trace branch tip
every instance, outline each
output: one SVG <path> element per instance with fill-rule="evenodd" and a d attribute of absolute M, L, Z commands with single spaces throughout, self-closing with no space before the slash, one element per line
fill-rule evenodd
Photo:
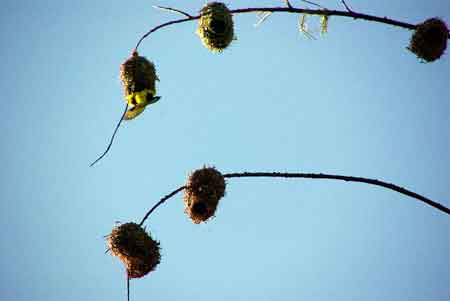
<path fill-rule="evenodd" d="M 349 7 L 345 1 L 346 0 L 341 0 L 341 2 L 349 13 L 354 13 Z"/>
<path fill-rule="evenodd" d="M 292 5 L 291 5 L 289 0 L 286 0 L 284 1 L 288 8 L 292 9 L 293 8 Z"/>
<path fill-rule="evenodd" d="M 181 10 L 169 7 L 159 6 L 154 5 L 153 8 L 165 11 L 172 12 L 176 13 L 181 14 L 189 18 L 193 18 L 193 16 Z"/>
<path fill-rule="evenodd" d="M 116 134 L 123 120 L 128 108 L 128 102 L 125 107 L 125 109 L 118 123 L 117 124 L 112 136 L 108 145 L 106 149 L 102 155 L 98 157 L 95 161 L 90 164 L 90 168 L 91 167 L 94 165 L 104 157 L 109 151 L 111 147 L 114 140 Z M 136 53 L 138 52 L 136 51 L 135 51 Z"/>
<path fill-rule="evenodd" d="M 305 0 L 303 0 L 301 1 L 315 6 L 323 9 L 327 9 L 326 8 L 319 4 L 311 1 Z"/>

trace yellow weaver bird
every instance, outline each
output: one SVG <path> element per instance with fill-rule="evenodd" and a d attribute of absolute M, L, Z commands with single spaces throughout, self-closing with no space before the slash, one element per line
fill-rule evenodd
<path fill-rule="evenodd" d="M 117 124 L 109 143 L 103 154 L 93 162 L 90 166 L 93 166 L 107 154 L 112 144 L 117 131 L 123 120 L 132 120 L 142 113 L 148 105 L 152 104 L 158 101 L 162 97 L 156 96 L 155 81 L 159 81 L 154 64 L 144 57 L 139 55 L 137 51 L 133 49 L 132 56 L 120 65 L 120 77 L 124 88 L 125 96 L 125 100 L 127 104 L 121 118 Z"/>
<path fill-rule="evenodd" d="M 123 120 L 130 120 L 135 118 L 145 110 L 146 106 L 156 102 L 161 98 L 158 96 L 152 96 L 155 94 L 155 90 L 145 89 L 143 91 L 131 93 L 131 94 L 126 96 L 126 98 L 129 108 L 125 114 Z"/>

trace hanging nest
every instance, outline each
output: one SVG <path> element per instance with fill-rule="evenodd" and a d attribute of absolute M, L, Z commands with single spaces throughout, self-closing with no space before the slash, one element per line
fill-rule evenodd
<path fill-rule="evenodd" d="M 160 251 L 159 242 L 155 241 L 142 227 L 137 224 L 130 222 L 118 226 L 113 229 L 107 240 L 109 249 L 112 255 L 118 257 L 125 265 L 129 278 L 139 278 L 144 276 L 155 269 L 160 262 Z"/>
<path fill-rule="evenodd" d="M 225 4 L 218 2 L 212 2 L 205 5 L 200 12 L 201 17 L 200 17 L 198 25 L 197 32 L 204 46 L 213 52 L 221 52 L 230 44 L 234 37 L 234 32 L 232 16 Z"/>
<path fill-rule="evenodd" d="M 219 200 L 224 196 L 226 184 L 223 175 L 213 167 L 204 167 L 193 172 L 188 178 L 184 192 L 185 213 L 192 219 L 192 221 L 197 224 L 206 221 L 213 216 L 216 210 Z"/>
<path fill-rule="evenodd" d="M 131 57 L 126 60 L 120 67 L 120 77 L 124 88 L 125 98 L 130 108 L 126 113 L 124 117 L 125 120 L 129 120 L 134 118 L 144 111 L 146 106 L 159 100 L 159 97 L 155 97 L 156 94 L 155 81 L 159 79 L 156 73 L 154 64 L 142 56 L 139 56 L 137 51 L 134 51 Z"/>
<path fill-rule="evenodd" d="M 422 23 L 418 25 L 413 35 L 412 35 L 408 49 L 417 55 L 417 57 L 427 62 L 432 62 L 440 58 L 445 51 L 447 46 L 447 42 L 449 35 L 449 31 L 447 26 L 444 21 L 437 18 L 431 18 Z"/>

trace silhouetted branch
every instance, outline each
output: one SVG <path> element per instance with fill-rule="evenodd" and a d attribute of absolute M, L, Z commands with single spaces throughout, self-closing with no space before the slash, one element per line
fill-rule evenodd
<path fill-rule="evenodd" d="M 267 172 L 244 172 L 242 173 L 231 173 L 222 175 L 226 178 L 245 177 L 260 177 L 293 178 L 327 179 L 338 180 L 350 182 L 358 182 L 383 187 L 385 188 L 419 200 L 430 206 L 450 215 L 450 209 L 438 203 L 419 194 L 396 185 L 375 179 L 360 177 L 348 176 L 336 175 L 317 173 L 289 173 Z"/>
<path fill-rule="evenodd" d="M 309 4 L 312 5 L 319 7 L 323 9 L 324 9 L 326 8 L 321 5 L 317 3 L 311 1 L 305 0 L 303 0 L 301 1 Z"/>
<path fill-rule="evenodd" d="M 439 203 L 425 197 L 419 194 L 394 184 L 375 179 L 360 177 L 337 175 L 318 173 L 291 173 L 269 172 L 243 172 L 239 173 L 233 173 L 223 174 L 223 178 L 233 178 L 256 177 L 285 178 L 298 178 L 319 179 L 340 180 L 340 181 L 364 183 L 381 187 L 394 191 L 418 200 L 445 213 L 450 215 L 450 209 Z M 178 193 L 186 188 L 186 186 L 182 186 L 165 196 L 149 210 L 142 220 L 139 225 L 141 226 L 149 216 L 155 210 L 166 201 Z"/>
<path fill-rule="evenodd" d="M 146 214 L 142 220 L 139 224 L 139 226 L 142 226 L 145 221 L 148 217 L 154 210 L 161 205 L 167 200 L 186 188 L 186 186 L 182 186 L 178 188 L 165 196 L 150 209 Z"/>
<path fill-rule="evenodd" d="M 230 10 L 230 13 L 235 14 L 257 12 L 280 12 L 301 14 L 316 15 L 347 17 L 349 18 L 365 20 L 399 27 L 411 30 L 416 29 L 417 25 L 390 19 L 386 17 L 380 17 L 372 15 L 360 13 L 357 13 L 351 10 L 344 1 L 342 1 L 347 10 L 347 11 L 320 9 L 312 9 L 294 8 L 287 0 L 287 7 L 269 7 L 249 8 L 245 8 Z M 179 12 L 186 16 L 186 18 L 175 20 L 161 24 L 151 29 L 140 38 L 135 48 L 137 50 L 143 40 L 149 36 L 152 33 L 160 29 L 174 24 L 187 22 L 199 19 L 201 15 L 196 15 L 194 16 L 173 8 L 164 7 L 164 9 Z M 315 4 L 312 2 L 308 1 L 308 3 Z"/>
<path fill-rule="evenodd" d="M 103 158 L 108 152 L 111 147 L 114 140 L 116 134 L 127 111 L 128 107 L 128 102 L 125 107 L 125 109 L 118 123 L 117 124 L 112 136 L 108 145 L 106 149 L 103 154 L 99 157 L 92 163 L 90 164 L 90 168 L 91 167 Z"/>
<path fill-rule="evenodd" d="M 344 6 L 348 12 L 353 13 L 353 12 L 349 7 L 345 1 L 346 0 L 341 0 L 341 2 Z"/>

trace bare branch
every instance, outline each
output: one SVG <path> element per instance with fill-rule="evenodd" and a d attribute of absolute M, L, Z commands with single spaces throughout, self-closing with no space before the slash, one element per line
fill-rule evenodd
<path fill-rule="evenodd" d="M 441 204 L 414 192 L 394 184 L 375 179 L 361 177 L 316 173 L 292 173 L 270 172 L 243 172 L 239 173 L 233 173 L 223 174 L 223 178 L 234 178 L 257 177 L 282 178 L 297 178 L 320 179 L 336 180 L 348 182 L 357 182 L 382 187 L 410 197 L 420 201 L 449 215 L 450 215 L 450 209 Z M 152 207 L 146 214 L 139 225 L 141 226 L 149 216 L 155 210 L 166 201 L 178 193 L 186 188 L 186 186 L 181 186 L 165 196 Z"/>
<path fill-rule="evenodd" d="M 349 13 L 354 13 L 349 7 L 345 1 L 346 0 L 341 0 L 341 2 Z"/>
<path fill-rule="evenodd" d="M 160 199 L 160 201 L 155 204 L 146 214 L 140 223 L 139 226 L 142 226 L 145 221 L 153 211 L 161 205 L 166 201 L 178 193 L 186 188 L 186 186 L 182 186 L 178 188 Z"/>
<path fill-rule="evenodd" d="M 117 124 L 112 136 L 108 145 L 106 149 L 103 154 L 99 157 L 92 163 L 90 165 L 91 168 L 94 165 L 99 161 L 107 154 L 111 147 L 114 140 L 116 134 L 123 120 L 128 108 L 128 102 L 125 107 L 125 109 L 118 123 Z"/>
<path fill-rule="evenodd" d="M 327 9 L 326 8 L 319 4 L 311 1 L 305 0 L 303 0 L 301 1 L 315 6 L 323 9 Z"/>
<path fill-rule="evenodd" d="M 141 37 L 136 45 L 135 50 L 137 50 L 139 46 L 145 38 L 146 38 L 152 33 L 160 29 L 168 26 L 174 24 L 181 23 L 193 20 L 198 19 L 201 17 L 199 16 L 195 16 L 191 17 L 187 17 L 187 18 L 170 21 L 159 25 L 155 27 L 150 30 L 145 34 Z"/>
<path fill-rule="evenodd" d="M 286 7 L 264 7 L 246 8 L 230 10 L 230 13 L 234 14 L 258 12 L 281 12 L 302 14 L 326 16 L 337 16 L 363 20 L 386 24 L 388 25 L 395 26 L 411 30 L 416 30 L 417 25 L 390 19 L 386 17 L 380 17 L 367 14 L 359 13 L 349 10 L 349 8 L 345 11 L 322 9 L 309 9 L 295 8 L 291 6 Z M 160 29 L 174 24 L 187 22 L 199 19 L 200 15 L 195 16 L 184 13 L 186 18 L 175 20 L 161 24 L 152 28 L 140 38 L 135 48 L 137 50 L 142 41 L 152 33 Z"/>
<path fill-rule="evenodd" d="M 265 177 L 288 178 L 299 178 L 322 179 L 328 179 L 344 181 L 349 182 L 358 182 L 383 187 L 387 189 L 391 190 L 416 199 L 445 213 L 450 215 L 450 209 L 446 207 L 441 204 L 434 201 L 414 192 L 401 187 L 391 183 L 389 183 L 375 179 L 360 177 L 337 175 L 317 173 L 290 173 L 268 172 L 243 172 L 241 173 L 231 173 L 222 175 L 226 178 L 245 177 Z"/>

